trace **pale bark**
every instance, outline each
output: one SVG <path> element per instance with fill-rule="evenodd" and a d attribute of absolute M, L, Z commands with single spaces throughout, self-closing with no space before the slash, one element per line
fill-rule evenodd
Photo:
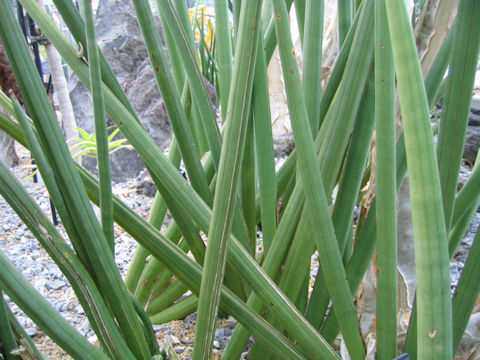
<path fill-rule="evenodd" d="M 73 146 L 77 142 L 76 139 L 79 139 L 79 134 L 75 127 L 77 127 L 72 105 L 70 100 L 68 88 L 63 69 L 62 60 L 59 53 L 51 44 L 45 45 L 48 61 L 50 65 L 53 85 L 60 109 L 61 115 L 61 120 L 69 147 Z M 77 148 L 72 151 L 72 155 L 74 155 L 80 150 Z M 81 164 L 81 158 L 80 156 L 75 159 Z"/>
<path fill-rule="evenodd" d="M 442 1 L 438 0 L 427 0 L 423 8 L 415 27 L 415 37 L 423 75 L 427 75 L 439 51 L 451 28 L 453 21 L 456 16 L 459 0 Z"/>
<path fill-rule="evenodd" d="M 54 88 L 61 114 L 60 119 L 64 129 L 67 142 L 69 147 L 73 146 L 77 143 L 80 136 L 76 129 L 77 127 L 74 113 L 70 98 L 61 57 L 57 50 L 49 42 L 45 47 L 47 55 L 47 59 L 49 63 L 51 71 L 52 80 Z M 80 150 L 79 148 L 75 148 L 72 152 L 72 156 L 75 156 Z M 81 164 L 81 156 L 76 157 L 76 161 Z M 43 0 L 38 0 L 38 3 L 43 7 Z"/>
<path fill-rule="evenodd" d="M 267 70 L 269 94 L 270 94 L 270 107 L 273 137 L 281 136 L 292 132 L 286 96 L 284 83 L 278 47 L 274 51 Z M 290 15 L 292 38 L 297 56 L 297 63 L 300 69 L 302 69 L 301 44 L 296 15 L 295 11 L 295 7 L 291 6 Z"/>

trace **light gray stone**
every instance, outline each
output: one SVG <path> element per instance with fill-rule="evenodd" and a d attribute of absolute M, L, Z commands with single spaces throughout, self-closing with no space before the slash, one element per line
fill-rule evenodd
<path fill-rule="evenodd" d="M 25 329 L 25 333 L 26 332 L 28 336 L 33 337 L 37 335 L 38 333 L 37 329 L 33 327 L 29 327 Z"/>
<path fill-rule="evenodd" d="M 172 344 L 173 345 L 180 345 L 181 343 L 179 339 L 174 335 L 167 335 L 165 338 L 165 342 L 168 342 Z"/>
<path fill-rule="evenodd" d="M 49 290 L 59 290 L 64 286 L 66 286 L 66 283 L 62 281 L 56 280 L 52 280 L 54 281 L 49 281 L 45 283 L 45 287 Z"/>
<path fill-rule="evenodd" d="M 178 354 L 180 354 L 184 352 L 185 351 L 185 347 L 183 346 L 176 346 L 178 347 L 174 347 L 174 351 Z"/>
<path fill-rule="evenodd" d="M 0 130 L 0 159 L 9 167 L 18 165 L 18 157 L 15 151 L 14 142 L 13 138 L 7 135 L 4 131 Z"/>

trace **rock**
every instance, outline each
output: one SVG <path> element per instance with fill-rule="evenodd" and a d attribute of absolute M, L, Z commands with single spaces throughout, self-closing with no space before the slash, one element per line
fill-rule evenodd
<path fill-rule="evenodd" d="M 467 128 L 467 132 L 465 140 L 464 150 L 463 157 L 469 164 L 471 167 L 474 164 L 480 144 L 480 126 L 470 126 Z"/>
<path fill-rule="evenodd" d="M 26 332 L 28 336 L 33 337 L 37 335 L 38 333 L 37 329 L 33 327 L 27 327 L 29 328 L 25 328 L 25 332 Z"/>
<path fill-rule="evenodd" d="M 274 137 L 274 149 L 275 157 L 278 158 L 285 157 L 289 155 L 293 150 L 295 146 L 294 141 L 293 134 L 291 133 L 288 133 Z"/>
<path fill-rule="evenodd" d="M 170 127 L 161 96 L 157 88 L 156 82 L 138 24 L 132 2 L 124 0 L 100 0 L 96 20 L 98 43 L 134 108 L 143 126 L 159 147 L 163 149 L 167 146 L 170 140 Z M 90 133 L 94 132 L 93 112 L 90 94 L 76 76 L 72 76 L 69 82 L 70 95 L 77 120 L 77 125 Z M 141 170 L 145 168 L 137 152 L 123 149 L 114 153 L 111 157 L 111 174 L 113 182 L 123 182 L 130 178 L 135 178 Z M 95 159 L 83 157 L 83 165 L 93 173 L 97 172 Z M 113 125 L 112 121 L 108 119 L 107 126 Z M 123 137 L 120 133 L 116 139 Z"/>
<path fill-rule="evenodd" d="M 176 346 L 178 347 L 174 347 L 174 351 L 178 354 L 180 354 L 184 352 L 185 351 L 185 347 L 181 346 Z"/>
<path fill-rule="evenodd" d="M 471 126 L 480 126 L 480 98 L 478 97 L 473 97 L 472 99 L 470 113 L 469 120 L 468 124 Z"/>
<path fill-rule="evenodd" d="M 84 336 L 88 334 L 91 329 L 92 329 L 90 324 L 87 318 L 85 318 L 81 323 L 79 327 L 77 328 Z"/>
<path fill-rule="evenodd" d="M 59 302 L 56 307 L 56 310 L 60 312 L 65 312 L 69 310 L 71 305 L 69 302 Z"/>
<path fill-rule="evenodd" d="M 152 325 L 153 331 L 156 332 L 162 331 L 165 327 L 162 323 L 161 325 Z"/>
<path fill-rule="evenodd" d="M 45 287 L 49 290 L 59 290 L 63 287 L 66 286 L 66 283 L 62 281 L 56 280 L 52 280 L 54 281 L 49 281 L 45 283 Z"/>
<path fill-rule="evenodd" d="M 142 171 L 135 184 L 135 186 L 137 189 L 139 194 L 144 195 L 150 197 L 154 197 L 157 189 L 150 175 L 146 169 Z"/>
<path fill-rule="evenodd" d="M 479 113 L 475 113 L 472 111 L 471 111 L 468 123 L 469 126 L 480 126 L 480 110 Z"/>
<path fill-rule="evenodd" d="M 467 182 L 469 179 L 472 173 L 472 169 L 467 166 L 463 164 L 461 164 L 458 180 L 457 187 L 457 192 L 459 192 Z"/>
<path fill-rule="evenodd" d="M 14 143 L 14 139 L 7 135 L 4 131 L 0 130 L 0 158 L 6 165 L 10 167 L 18 165 L 18 157 L 15 151 Z"/>
<path fill-rule="evenodd" d="M 193 313 L 187 316 L 184 321 L 187 322 L 191 323 L 195 321 L 196 321 L 197 313 L 195 313 L 197 312 Z"/>
<path fill-rule="evenodd" d="M 177 336 L 171 335 L 167 335 L 165 338 L 165 342 L 169 342 L 173 345 L 180 345 L 181 343 Z"/>
<path fill-rule="evenodd" d="M 23 227 L 19 227 L 17 231 L 17 238 L 21 238 L 23 236 L 25 232 L 25 228 Z"/>
<path fill-rule="evenodd" d="M 471 113 L 476 114 L 480 114 L 480 97 L 476 96 L 475 95 L 472 99 L 471 104 Z"/>

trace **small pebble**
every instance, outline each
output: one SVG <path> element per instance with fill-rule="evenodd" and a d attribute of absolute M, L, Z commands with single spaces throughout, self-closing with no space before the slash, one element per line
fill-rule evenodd
<path fill-rule="evenodd" d="M 178 347 L 174 347 L 174 351 L 178 354 L 180 354 L 184 352 L 185 351 L 185 347 L 181 346 L 176 346 Z"/>
<path fill-rule="evenodd" d="M 60 281 L 55 281 L 49 281 L 45 283 L 45 287 L 49 290 L 59 290 L 66 285 L 64 282 Z"/>
<path fill-rule="evenodd" d="M 181 337 L 180 340 L 182 343 L 187 344 L 192 344 L 193 342 L 193 341 L 190 337 L 186 336 L 187 337 Z"/>
<path fill-rule="evenodd" d="M 170 334 L 166 336 L 165 337 L 165 342 L 169 342 L 173 345 L 180 345 L 181 343 L 179 339 L 174 335 Z"/>
<path fill-rule="evenodd" d="M 26 332 L 28 336 L 33 337 L 38 334 L 38 332 L 36 328 L 32 327 L 27 327 L 29 328 L 25 328 L 25 332 Z"/>
<path fill-rule="evenodd" d="M 161 325 L 153 325 L 152 327 L 155 332 L 158 332 L 164 329 L 164 325 L 163 324 Z"/>

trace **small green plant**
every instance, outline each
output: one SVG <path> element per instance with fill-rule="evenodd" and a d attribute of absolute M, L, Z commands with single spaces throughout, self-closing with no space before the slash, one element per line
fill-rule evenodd
<path fill-rule="evenodd" d="M 70 147 L 70 151 L 78 148 L 82 149 L 79 152 L 75 153 L 74 158 L 76 158 L 80 156 L 84 156 L 93 158 L 97 158 L 97 150 L 96 133 L 89 133 L 85 130 L 81 128 L 76 128 L 81 136 L 81 138 L 71 140 L 76 144 Z M 127 143 L 128 140 L 124 138 L 114 140 L 115 136 L 119 133 L 120 129 L 116 128 L 107 138 L 108 142 L 109 155 L 111 155 L 117 151 L 123 149 L 133 150 L 133 146 Z M 114 128 L 114 126 L 107 128 L 110 129 Z"/>
<path fill-rule="evenodd" d="M 216 85 L 217 79 L 217 72 L 218 70 L 215 58 L 215 20 L 214 9 L 206 6 L 198 6 L 198 3 L 197 6 L 189 10 L 189 16 L 194 28 L 195 39 L 195 43 L 198 49 L 199 58 L 199 62 L 203 75 L 211 84 Z"/>

